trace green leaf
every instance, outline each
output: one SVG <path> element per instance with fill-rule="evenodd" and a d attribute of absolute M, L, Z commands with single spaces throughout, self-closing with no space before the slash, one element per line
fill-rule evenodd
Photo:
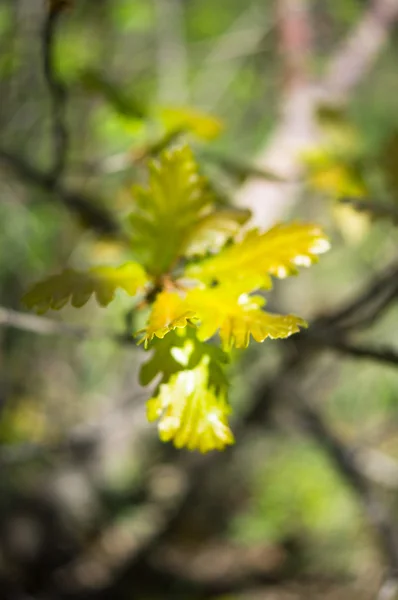
<path fill-rule="evenodd" d="M 203 453 L 214 449 L 223 450 L 226 446 L 234 443 L 234 438 L 228 424 L 228 416 L 230 412 L 230 408 L 226 400 L 225 393 L 221 391 L 217 393 L 214 387 L 209 383 L 209 359 L 205 356 L 195 368 L 182 370 L 172 375 L 168 382 L 160 385 L 158 395 L 150 399 L 147 404 L 147 414 L 149 422 L 159 419 L 158 427 L 160 439 L 165 442 L 172 441 L 177 448 L 185 447 L 191 450 L 198 450 Z"/>
<path fill-rule="evenodd" d="M 22 302 L 29 308 L 35 308 L 38 313 L 43 313 L 50 309 L 59 310 L 70 300 L 73 307 L 80 307 L 87 303 L 94 293 L 98 302 L 102 306 L 107 306 L 113 299 L 117 288 L 124 289 L 129 295 L 133 296 L 143 289 L 148 280 L 147 276 L 143 268 L 138 263 L 130 262 L 117 268 L 107 266 L 95 267 L 86 272 L 81 272 L 70 269 L 65 270 L 61 273 L 50 277 L 34 285 L 23 297 Z"/>
<path fill-rule="evenodd" d="M 307 327 L 306 321 L 293 315 L 276 315 L 264 312 L 260 309 L 265 303 L 264 298 L 257 296 L 250 296 L 243 292 L 248 281 L 239 279 L 235 284 L 226 284 L 210 288 L 190 290 L 184 298 L 177 293 L 162 292 L 156 301 L 146 329 L 144 339 L 147 345 L 155 336 L 161 339 L 168 333 L 177 328 L 186 328 L 189 319 L 198 325 L 197 337 L 201 342 L 209 339 L 219 331 L 223 347 L 227 350 L 234 346 L 238 348 L 247 348 L 251 336 L 258 342 L 262 342 L 267 338 L 285 338 L 299 331 L 301 327 Z"/>
<path fill-rule="evenodd" d="M 187 305 L 196 312 L 196 317 L 199 321 L 198 338 L 203 341 L 209 340 L 218 330 L 224 348 L 228 350 L 232 347 L 241 348 L 247 348 L 251 335 L 256 342 L 262 342 L 268 338 L 274 339 L 285 338 L 300 331 L 300 327 L 307 327 L 307 323 L 299 317 L 292 315 L 285 315 L 271 314 L 262 310 L 266 300 L 259 296 L 250 296 L 240 291 L 239 287 L 231 284 L 207 289 L 196 289 L 188 293 L 186 301 Z"/>
<path fill-rule="evenodd" d="M 189 232 L 185 241 L 184 248 L 184 256 L 190 257 L 203 255 L 209 252 L 215 252 L 221 249 L 227 241 L 237 235 L 242 225 L 245 224 L 251 215 L 250 210 L 229 209 L 214 212 L 199 219 Z"/>
<path fill-rule="evenodd" d="M 129 220 L 132 230 L 132 247 L 137 257 L 150 273 L 157 275 L 168 272 L 178 258 L 182 255 L 184 241 L 189 230 L 206 211 L 211 205 L 212 197 L 208 190 L 206 180 L 198 174 L 197 165 L 189 148 L 186 146 L 164 151 L 160 154 L 160 160 L 155 160 L 150 163 L 150 175 L 148 188 L 136 187 L 133 191 L 135 206 Z"/>
<path fill-rule="evenodd" d="M 167 382 L 171 376 L 181 370 L 195 368 L 204 356 L 208 356 L 209 381 L 216 390 L 227 389 L 228 383 L 223 369 L 229 362 L 229 355 L 216 345 L 201 342 L 198 338 L 196 330 L 191 328 L 173 330 L 163 339 L 154 338 L 151 344 L 152 355 L 150 359 L 142 365 L 140 372 L 140 383 L 144 386 L 148 384 L 161 374 L 161 383 Z"/>
<path fill-rule="evenodd" d="M 277 225 L 265 233 L 255 230 L 248 231 L 242 240 L 222 250 L 218 255 L 209 258 L 198 264 L 188 266 L 185 272 L 185 276 L 198 280 L 208 285 L 217 282 L 245 282 L 242 291 L 250 292 L 256 289 L 272 287 L 271 275 L 276 277 L 283 278 L 297 273 L 297 266 L 309 266 L 318 260 L 317 255 L 329 249 L 329 242 L 320 227 L 310 224 L 291 223 Z"/>
<path fill-rule="evenodd" d="M 188 107 L 166 107 L 160 110 L 160 117 L 168 131 L 185 131 L 191 133 L 200 139 L 207 140 L 211 140 L 219 136 L 223 129 L 223 124 L 218 118 L 195 109 Z"/>
<path fill-rule="evenodd" d="M 187 326 L 187 321 L 196 315 L 193 311 L 186 307 L 185 300 L 176 292 L 163 291 L 159 293 L 153 305 L 146 329 L 144 330 L 145 334 L 139 343 L 144 342 L 146 347 L 155 336 L 162 340 L 167 333 L 177 328 L 183 328 Z M 144 332 L 139 331 L 137 335 Z"/>

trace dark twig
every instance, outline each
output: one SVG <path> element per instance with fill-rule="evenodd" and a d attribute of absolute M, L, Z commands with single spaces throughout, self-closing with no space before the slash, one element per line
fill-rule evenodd
<path fill-rule="evenodd" d="M 128 345 L 136 345 L 136 340 L 131 335 L 120 334 L 106 330 L 98 330 L 86 327 L 73 325 L 45 317 L 16 311 L 8 308 L 0 307 L 0 326 L 9 327 L 42 335 L 66 335 L 80 339 L 85 339 L 93 337 L 104 337 L 114 340 L 116 343 Z"/>
<path fill-rule="evenodd" d="M 378 534 L 380 545 L 387 561 L 391 577 L 398 575 L 398 533 L 391 516 L 376 496 L 368 481 L 358 468 L 355 462 L 354 454 L 335 436 L 321 416 L 300 397 L 296 395 L 294 409 L 306 429 L 310 434 L 324 450 L 333 462 L 338 471 L 348 484 L 355 491 L 363 505 L 368 519 Z"/>
<path fill-rule="evenodd" d="M 71 212 L 78 216 L 83 225 L 89 227 L 98 233 L 108 235 L 116 238 L 123 239 L 123 234 L 120 227 L 109 212 L 105 208 L 101 207 L 98 201 L 78 192 L 66 189 L 54 179 L 53 175 L 45 173 L 13 153 L 0 148 L 0 161 L 5 165 L 12 170 L 13 173 L 28 184 L 33 185 L 48 193 L 54 194 L 54 197 Z"/>
<path fill-rule="evenodd" d="M 394 263 L 375 276 L 374 280 L 358 295 L 340 308 L 328 315 L 319 318 L 314 324 L 327 327 L 332 326 L 340 329 L 349 329 L 360 326 L 367 325 L 380 315 L 381 311 L 385 310 L 398 295 L 398 265 L 395 261 Z"/>
<path fill-rule="evenodd" d="M 375 347 L 371 345 L 357 344 L 336 336 L 332 329 L 331 332 L 318 330 L 314 326 L 311 330 L 302 335 L 302 339 L 308 339 L 323 347 L 332 349 L 351 356 L 355 358 L 366 359 L 372 360 L 376 362 L 398 366 L 398 350 L 386 346 L 380 347 Z"/>
<path fill-rule="evenodd" d="M 50 173 L 51 178 L 56 181 L 61 177 L 65 168 L 66 164 L 68 145 L 68 133 L 66 122 L 67 91 L 66 87 L 58 76 L 55 64 L 55 47 L 57 30 L 63 11 L 62 5 L 57 9 L 48 9 L 43 29 L 42 41 L 43 45 L 43 68 L 45 77 L 50 94 L 52 107 L 52 121 L 53 139 L 54 147 L 53 151 L 54 157 L 54 163 Z"/>

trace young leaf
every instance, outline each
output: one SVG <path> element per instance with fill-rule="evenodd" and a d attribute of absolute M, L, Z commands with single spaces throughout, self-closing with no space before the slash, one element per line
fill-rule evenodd
<path fill-rule="evenodd" d="M 207 187 L 206 180 L 198 174 L 196 163 L 188 146 L 162 152 L 159 161 L 155 160 L 150 163 L 150 176 L 148 189 L 137 187 L 133 190 L 135 203 L 134 211 L 130 217 L 130 223 L 132 230 L 132 245 L 137 257 L 150 273 L 157 275 L 167 272 L 176 260 L 181 256 L 183 244 L 189 230 L 203 214 L 210 205 L 212 199 Z"/>
<path fill-rule="evenodd" d="M 266 301 L 260 296 L 249 296 L 241 292 L 239 286 L 225 285 L 207 289 L 195 289 L 188 293 L 187 300 L 187 305 L 195 311 L 200 323 L 198 331 L 198 338 L 204 341 L 210 339 L 218 330 L 224 348 L 229 349 L 234 346 L 238 348 L 247 348 L 251 336 L 258 342 L 262 342 L 267 338 L 275 339 L 288 337 L 293 334 L 299 332 L 300 327 L 306 327 L 307 323 L 302 319 L 293 315 L 281 315 L 268 313 L 261 310 Z"/>
<path fill-rule="evenodd" d="M 318 260 L 317 255 L 326 251 L 329 247 L 328 240 L 319 227 L 312 224 L 291 223 L 277 225 L 265 233 L 254 230 L 249 231 L 241 241 L 221 251 L 218 255 L 209 258 L 198 264 L 189 266 L 185 272 L 186 276 L 203 282 L 203 283 L 245 281 L 245 288 L 240 291 L 248 292 L 261 288 L 269 289 L 273 286 L 270 275 L 281 278 L 296 274 L 298 266 L 309 266 Z"/>
<path fill-rule="evenodd" d="M 159 420 L 158 426 L 160 439 L 165 442 L 172 440 L 177 448 L 186 447 L 190 450 L 198 450 L 203 453 L 214 449 L 223 450 L 226 446 L 234 443 L 234 437 L 228 425 L 227 419 L 230 409 L 225 397 L 225 393 L 221 391 L 217 394 L 214 387 L 209 386 L 209 374 L 208 361 L 206 357 L 193 369 L 182 370 L 173 375 L 167 383 L 160 385 L 158 395 L 150 399 L 147 404 L 147 416 L 149 421 Z"/>
<path fill-rule="evenodd" d="M 94 293 L 98 302 L 102 306 L 106 306 L 112 301 L 117 288 L 123 288 L 129 295 L 133 296 L 143 289 L 148 280 L 146 273 L 140 265 L 134 262 L 130 262 L 117 268 L 107 266 L 95 267 L 86 272 L 81 272 L 66 268 L 62 273 L 50 277 L 34 285 L 25 295 L 21 301 L 29 308 L 35 308 L 38 313 L 43 313 L 50 309 L 59 310 L 70 300 L 73 307 L 80 307 L 87 303 Z"/>
<path fill-rule="evenodd" d="M 186 327 L 188 319 L 194 317 L 195 313 L 187 307 L 185 301 L 178 293 L 174 292 L 163 291 L 159 293 L 153 306 L 145 332 L 144 336 L 140 342 L 144 341 L 146 347 L 151 340 L 155 337 L 162 339 L 169 332 L 176 328 L 182 328 Z"/>

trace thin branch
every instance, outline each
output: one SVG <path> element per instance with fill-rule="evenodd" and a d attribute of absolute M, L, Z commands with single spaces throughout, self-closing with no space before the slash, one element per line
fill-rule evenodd
<path fill-rule="evenodd" d="M 296 341 L 307 340 L 325 348 L 329 348 L 356 358 L 370 360 L 384 364 L 398 366 L 398 350 L 387 346 L 383 346 L 375 347 L 371 345 L 359 344 L 354 343 L 338 336 L 338 331 L 317 329 L 315 326 L 309 329 L 309 331 L 301 334 Z"/>
<path fill-rule="evenodd" d="M 136 341 L 133 337 L 125 334 L 120 334 L 107 330 L 96 329 L 73 325 L 45 317 L 16 311 L 8 308 L 0 307 L 0 326 L 10 327 L 24 331 L 26 331 L 45 336 L 50 335 L 65 335 L 75 337 L 82 340 L 93 337 L 105 337 L 117 343 L 124 345 L 135 345 Z"/>
<path fill-rule="evenodd" d="M 33 185 L 47 193 L 53 194 L 56 199 L 72 213 L 78 216 L 83 225 L 90 227 L 98 233 L 107 235 L 121 239 L 125 238 L 120 227 L 109 212 L 105 208 L 101 207 L 99 202 L 82 193 L 66 189 L 62 185 L 55 181 L 52 174 L 47 174 L 13 153 L 0 148 L 0 161 L 7 167 L 17 176 L 28 184 Z"/>
<path fill-rule="evenodd" d="M 264 149 L 258 156 L 257 165 L 279 175 L 284 179 L 290 181 L 298 181 L 303 172 L 302 154 L 320 141 L 320 136 L 315 117 L 320 102 L 341 103 L 342 99 L 347 101 L 357 85 L 361 82 L 372 67 L 376 59 L 387 40 L 391 30 L 398 17 L 398 0 L 373 0 L 365 11 L 359 22 L 353 29 L 331 59 L 325 77 L 319 82 L 296 85 L 286 94 L 282 106 L 280 122 L 271 139 L 268 139 Z M 292 207 L 299 195 L 302 187 L 299 183 L 291 186 L 282 185 L 276 182 L 254 179 L 248 181 L 239 191 L 237 198 L 238 205 L 251 210 L 256 224 L 264 228 L 269 227 L 282 218 L 284 213 Z"/>
<path fill-rule="evenodd" d="M 42 35 L 43 69 L 48 88 L 50 93 L 52 108 L 53 154 L 54 158 L 54 163 L 50 173 L 51 178 L 56 181 L 61 177 L 65 168 L 66 164 L 68 145 L 68 133 L 66 122 L 67 91 L 66 87 L 58 76 L 55 64 L 55 54 L 56 36 L 59 23 L 63 13 L 64 7 L 63 3 L 58 3 L 55 8 L 49 8 L 47 12 Z"/>
<path fill-rule="evenodd" d="M 376 275 L 372 281 L 366 285 L 363 291 L 339 309 L 335 310 L 332 314 L 320 317 L 316 322 L 316 326 L 337 327 L 341 330 L 344 330 L 356 328 L 360 326 L 367 325 L 380 315 L 396 298 L 398 294 L 398 265 L 396 261 Z"/>
<path fill-rule="evenodd" d="M 391 516 L 375 495 L 366 478 L 357 467 L 354 456 L 334 434 L 320 415 L 300 397 L 296 395 L 294 409 L 306 429 L 328 455 L 343 478 L 356 493 L 362 503 L 369 521 L 377 532 L 380 544 L 388 564 L 391 576 L 398 574 L 398 533 Z"/>

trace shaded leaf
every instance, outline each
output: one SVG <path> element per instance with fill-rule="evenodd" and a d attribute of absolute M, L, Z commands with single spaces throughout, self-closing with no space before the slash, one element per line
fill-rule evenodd
<path fill-rule="evenodd" d="M 234 437 L 229 427 L 227 418 L 230 412 L 230 408 L 222 391 L 216 392 L 213 386 L 209 386 L 209 375 L 208 360 L 205 356 L 194 369 L 182 370 L 173 375 L 168 382 L 160 385 L 158 395 L 150 399 L 147 404 L 147 414 L 149 422 L 159 419 L 158 427 L 160 439 L 165 442 L 172 441 L 177 448 L 185 447 L 190 450 L 197 450 L 204 453 L 214 449 L 223 450 L 226 446 L 234 443 Z"/>
<path fill-rule="evenodd" d="M 249 292 L 256 289 L 273 287 L 270 275 L 281 278 L 297 273 L 297 266 L 309 266 L 318 260 L 317 255 L 329 249 L 329 242 L 320 227 L 310 224 L 291 223 L 277 225 L 265 233 L 255 230 L 249 231 L 242 240 L 223 250 L 216 256 L 206 259 L 202 263 L 189 266 L 186 270 L 185 275 L 208 284 L 216 282 L 246 281 L 244 292 Z"/>
<path fill-rule="evenodd" d="M 161 382 L 166 382 L 172 375 L 181 370 L 195 368 L 203 358 L 207 355 L 209 374 L 209 381 L 216 390 L 227 389 L 227 380 L 224 371 L 224 366 L 229 363 L 229 355 L 217 346 L 199 341 L 196 334 L 196 330 L 192 328 L 186 328 L 172 330 L 164 339 L 154 338 L 151 344 L 153 351 L 151 358 L 142 365 L 140 372 L 140 385 L 147 385 L 160 374 L 162 375 Z"/>
<path fill-rule="evenodd" d="M 107 266 L 93 268 L 86 272 L 81 272 L 71 269 L 67 269 L 62 272 L 36 284 L 26 293 L 22 301 L 28 308 L 35 308 L 37 312 L 43 313 L 50 309 L 59 310 L 70 301 L 74 307 L 80 307 L 87 303 L 94 293 L 98 302 L 102 306 L 108 305 L 113 299 L 117 288 L 124 289 L 129 295 L 133 296 L 143 289 L 148 280 L 144 269 L 137 263 L 131 262 L 116 268 Z"/>

